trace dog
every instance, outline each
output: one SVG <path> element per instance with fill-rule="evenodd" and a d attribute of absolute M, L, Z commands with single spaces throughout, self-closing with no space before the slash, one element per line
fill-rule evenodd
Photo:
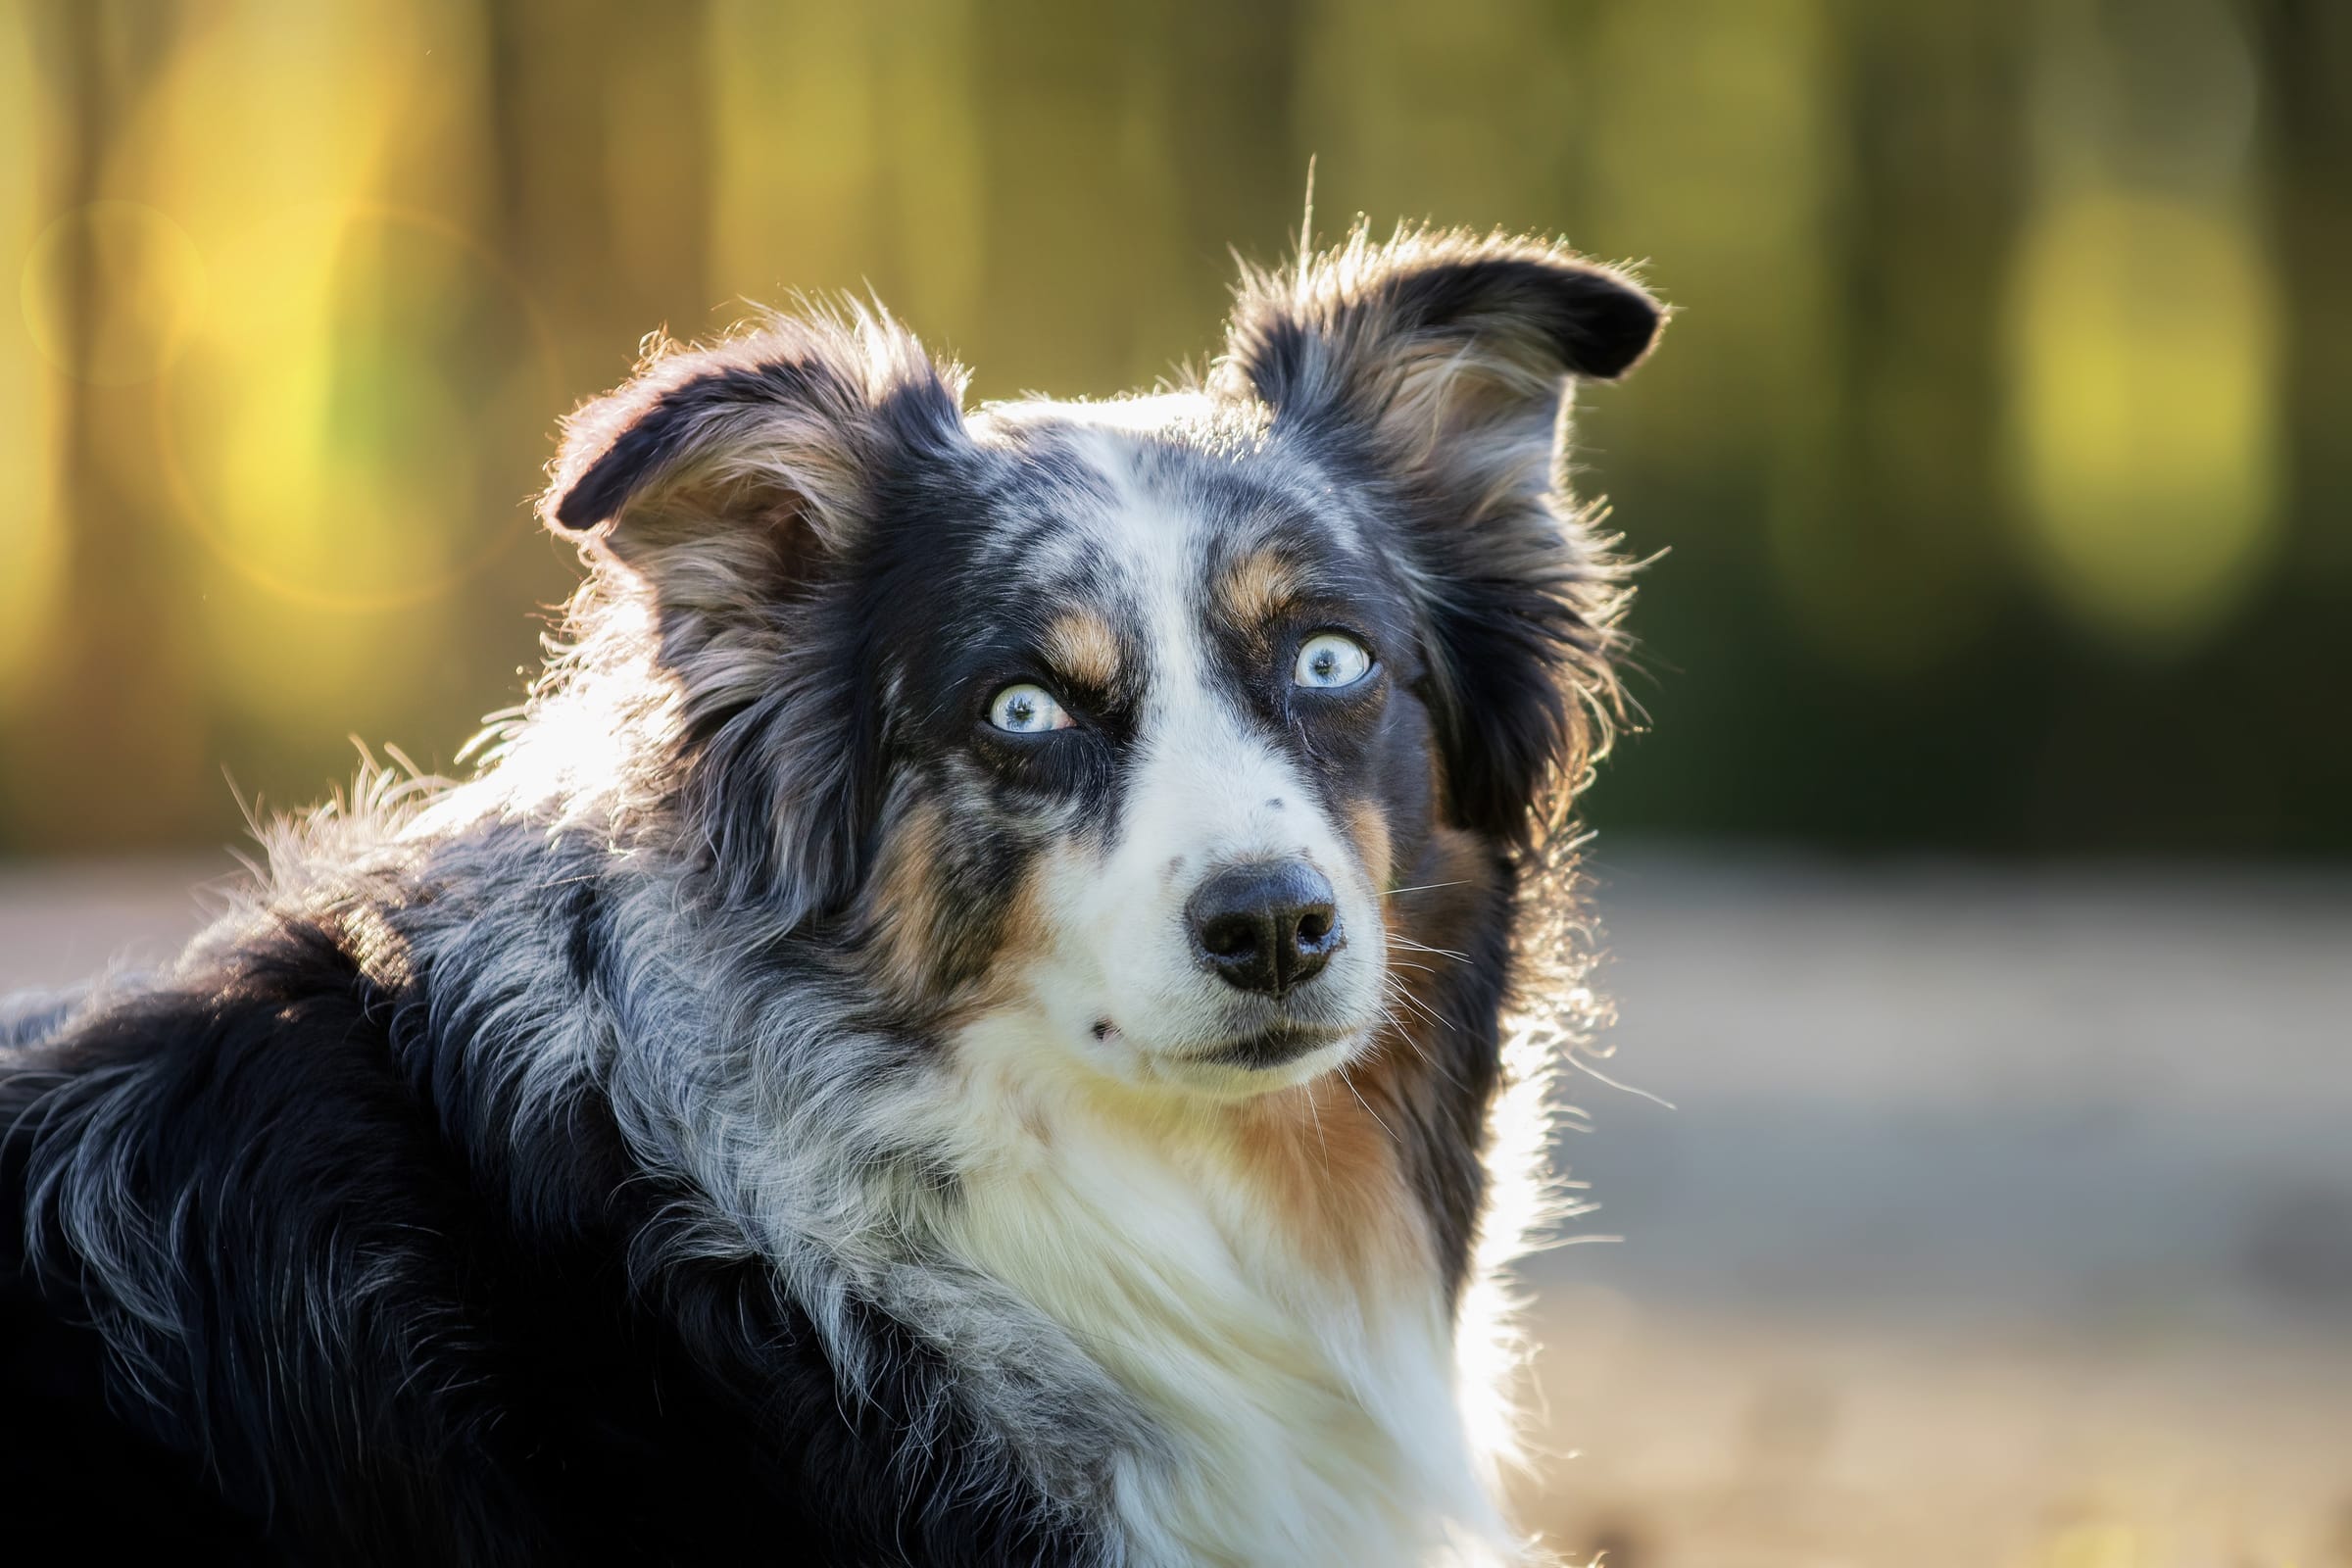
<path fill-rule="evenodd" d="M 656 342 L 630 381 L 568 417 L 539 511 L 586 566 L 546 670 L 456 782 L 373 772 L 332 809 L 263 829 L 268 866 L 169 970 L 12 1002 L 0 1016 L 0 1462 L 9 1539 L 260 1562 L 710 1562 L 723 1552 L 836 1564 L 1368 1564 L 1528 1560 L 1498 1497 L 1499 1389 L 1486 1321 L 1512 1228 L 1494 1208 L 1541 1152 L 1502 1147 L 1494 1108 L 1538 1076 L 1507 1061 L 1504 1016 L 1532 973 L 1530 895 L 1611 715 L 1627 572 L 1565 481 L 1572 382 L 1620 377 L 1650 349 L 1663 310 L 1632 277 L 1540 239 L 1359 225 L 1344 243 L 1243 277 L 1219 357 L 1174 389 L 1102 402 L 964 403 L 963 380 L 877 305 L 810 306 L 696 349 Z"/>

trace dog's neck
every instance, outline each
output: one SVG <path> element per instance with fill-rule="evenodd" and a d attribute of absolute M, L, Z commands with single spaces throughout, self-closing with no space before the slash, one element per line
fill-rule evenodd
<path fill-rule="evenodd" d="M 957 1041 L 955 1098 L 965 1154 L 944 1241 L 963 1261 L 1007 1285 L 1065 1330 L 1141 1405 L 1172 1452 L 1127 1466 L 1114 1483 L 1115 1510 L 1143 1561 L 1403 1563 L 1482 1542 L 1494 1561 L 1509 1550 L 1460 1414 L 1449 1299 L 1428 1222 L 1410 1192 L 1396 1136 L 1349 1079 L 1338 1073 L 1244 1102 L 1177 1103 L 1121 1090 L 1040 1083 L 1008 1066 L 1011 1024 L 978 1025 Z"/>

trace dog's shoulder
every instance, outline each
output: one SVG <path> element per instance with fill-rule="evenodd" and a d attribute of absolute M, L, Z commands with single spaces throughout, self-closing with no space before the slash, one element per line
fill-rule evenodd
<path fill-rule="evenodd" d="M 751 1544 L 825 1561 L 1055 1561 L 1070 1552 L 1006 1478 L 953 1473 L 980 1445 L 950 1441 L 910 1453 L 901 1440 L 944 1404 L 952 1371 L 886 1317 L 850 1304 L 877 1354 L 861 1399 L 846 1400 L 811 1324 L 761 1257 L 662 1244 L 687 1196 L 631 1160 L 607 1100 L 587 1084 L 529 1122 L 483 1084 L 453 999 L 434 996 L 431 969 L 383 963 L 368 909 L 257 918 L 196 973 L 16 1007 L 0 1054 L 0 1494 L 25 1530 L 42 1521 L 93 1545 L 199 1542 L 225 1557 L 395 1561 L 682 1560 Z"/>
<path fill-rule="evenodd" d="M 0 1081 L 0 1196 L 5 1201 L 9 1482 L 43 1513 L 97 1542 L 126 1528 L 251 1544 L 360 1534 L 454 1547 L 496 1542 L 511 1505 L 476 1495 L 464 1453 L 494 1426 L 480 1400 L 463 1276 L 481 1222 L 464 1170 L 388 1049 L 398 998 L 370 979 L 343 937 L 323 921 L 263 918 L 212 962 L 155 983 L 114 987 L 28 1015 Z M 108 1508 L 118 1468 L 144 1458 L 182 1508 Z"/>

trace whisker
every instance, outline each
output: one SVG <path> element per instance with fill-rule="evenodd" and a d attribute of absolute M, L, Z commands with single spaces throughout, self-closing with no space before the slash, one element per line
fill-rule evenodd
<path fill-rule="evenodd" d="M 1449 1032 L 1456 1032 L 1450 1020 L 1439 1012 L 1425 1001 L 1407 992 L 1403 992 L 1401 997 L 1424 1016 Z"/>
<path fill-rule="evenodd" d="M 1316 1129 L 1323 1162 L 1328 1176 L 1331 1168 L 1327 1137 L 1320 1116 L 1319 1102 L 1311 1087 L 1301 1085 L 1301 1091 L 1304 1095 L 1310 1111 L 1310 1116 Z"/>
<path fill-rule="evenodd" d="M 1409 987 L 1394 976 L 1384 978 L 1387 994 L 1411 1006 L 1422 1015 L 1436 1021 L 1443 1021 L 1424 1000 L 1413 994 Z"/>
<path fill-rule="evenodd" d="M 1353 1083 L 1343 1066 L 1337 1069 L 1338 1076 L 1362 1107 L 1393 1141 L 1401 1148 L 1401 1141 L 1395 1132 L 1372 1108 Z"/>
<path fill-rule="evenodd" d="M 1446 888 L 1455 886 L 1468 885 L 1469 879 L 1454 880 L 1389 889 L 1377 896 L 1384 898 L 1408 893 Z"/>
<path fill-rule="evenodd" d="M 1581 1052 L 1570 1050 L 1562 1054 L 1571 1067 L 1584 1072 L 1610 1087 L 1649 1101 L 1671 1111 L 1678 1108 L 1672 1102 L 1653 1093 L 1619 1081 L 1601 1072 L 1587 1061 Z"/>
<path fill-rule="evenodd" d="M 1379 1010 L 1390 1027 L 1394 1037 L 1402 1041 L 1418 1059 L 1438 1073 L 1451 1086 L 1458 1090 L 1467 1090 L 1467 1085 L 1446 1063 L 1425 1047 L 1409 1028 L 1384 1004 Z M 1445 1024 L 1446 1020 L 1438 1018 L 1439 1023 Z M 1415 1000 L 1398 993 L 1407 1000 Z"/>
<path fill-rule="evenodd" d="M 1402 1041 L 1409 1048 L 1418 1053 L 1423 1049 L 1410 1031 L 1407 1020 L 1398 1013 L 1386 1002 L 1378 1006 L 1379 1015 L 1392 1036 Z"/>

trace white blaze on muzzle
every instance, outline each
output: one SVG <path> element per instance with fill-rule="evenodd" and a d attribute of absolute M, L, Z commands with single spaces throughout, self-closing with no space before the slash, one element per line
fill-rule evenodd
<path fill-rule="evenodd" d="M 1336 1038 L 1363 1032 L 1378 1015 L 1383 949 L 1377 897 L 1356 852 L 1277 736 L 1215 674 L 1200 610 L 1205 523 L 1141 490 L 1113 441 L 1102 466 L 1118 482 L 1125 502 L 1106 522 L 1129 601 L 1138 611 L 1145 664 L 1141 723 L 1108 849 L 1059 853 L 1047 878 L 1057 947 L 1097 1011 L 1087 1026 L 1100 1042 L 1106 1022 L 1128 1050 L 1157 1058 L 1192 1058 L 1276 1030 Z M 1266 906 L 1263 941 L 1286 944 L 1278 957 L 1261 953 L 1268 974 L 1203 947 L 1202 927 L 1224 905 L 1240 928 L 1232 943 L 1245 960 L 1253 899 Z"/>

